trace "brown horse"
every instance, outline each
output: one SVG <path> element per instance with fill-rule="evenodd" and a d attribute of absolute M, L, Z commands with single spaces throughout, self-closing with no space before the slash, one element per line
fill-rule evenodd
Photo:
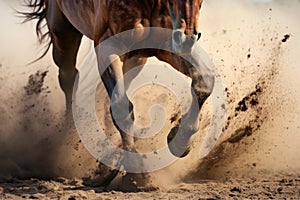
<path fill-rule="evenodd" d="M 98 60 L 99 68 L 101 72 L 101 62 L 111 63 L 102 73 L 101 78 L 111 99 L 111 105 L 122 108 L 122 104 L 123 100 L 129 101 L 126 92 L 126 88 L 130 83 L 125 83 L 116 89 L 116 83 L 123 78 L 123 75 L 133 67 L 145 64 L 147 57 L 155 56 L 160 60 L 168 63 L 177 70 L 192 79 L 192 83 L 191 87 L 197 98 L 197 102 L 192 102 L 201 108 L 204 102 L 211 93 L 214 85 L 214 76 L 211 69 L 202 65 L 203 72 L 198 70 L 191 65 L 201 65 L 196 61 L 193 63 L 187 61 L 180 56 L 181 55 L 190 53 L 193 46 L 200 38 L 199 16 L 202 0 L 27 0 L 28 7 L 33 8 L 33 12 L 26 14 L 27 19 L 38 19 L 37 28 L 37 32 L 41 40 L 45 39 L 48 34 L 50 36 L 53 47 L 53 58 L 56 64 L 59 68 L 59 83 L 66 96 L 66 100 L 67 110 L 71 110 L 73 85 L 78 72 L 75 67 L 76 63 L 76 58 L 83 34 L 94 41 Z M 170 131 L 168 138 L 169 148 L 173 155 L 180 157 L 187 155 L 191 142 L 191 137 L 198 131 L 199 112 L 196 113 L 192 108 L 181 118 L 189 123 L 181 124 L 180 133 L 177 126 Z M 174 30 L 171 36 L 170 45 L 174 53 L 166 51 L 154 49 L 140 50 L 121 56 L 115 54 L 121 46 L 130 49 L 137 43 L 143 42 L 145 38 L 151 37 L 158 42 L 163 42 L 166 38 L 161 38 L 160 35 L 153 35 L 148 31 L 147 27 L 159 27 Z M 134 43 L 126 42 L 117 40 L 109 44 L 109 48 L 105 49 L 107 56 L 104 57 L 100 52 L 104 50 L 98 47 L 100 43 L 115 35 L 131 29 L 135 29 L 134 36 Z M 119 127 L 117 123 L 113 120 L 121 134 L 123 143 L 123 148 L 129 151 L 134 151 L 133 142 L 133 137 L 127 134 Z M 125 116 L 118 116 L 119 120 L 127 127 L 132 126 L 133 120 L 133 105 L 130 103 L 130 111 Z M 46 21 L 49 32 L 44 34 L 42 30 L 44 18 Z M 181 136 L 171 143 L 170 142 L 176 134 Z"/>

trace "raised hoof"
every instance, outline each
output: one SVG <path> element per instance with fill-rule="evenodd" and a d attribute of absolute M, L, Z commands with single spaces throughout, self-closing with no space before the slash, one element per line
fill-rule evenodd
<path fill-rule="evenodd" d="M 174 141 L 173 141 L 179 129 L 179 127 L 173 127 L 168 135 L 167 139 L 168 145 L 168 147 L 171 153 L 176 157 L 181 158 L 185 157 L 189 154 L 190 150 L 190 146 L 184 145 L 179 145 L 180 141 L 176 138 L 178 140 Z"/>

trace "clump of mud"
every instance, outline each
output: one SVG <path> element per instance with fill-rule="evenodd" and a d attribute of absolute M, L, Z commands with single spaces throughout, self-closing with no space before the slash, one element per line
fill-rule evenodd
<path fill-rule="evenodd" d="M 49 71 L 40 72 L 42 71 L 37 71 L 36 73 L 29 76 L 28 82 L 27 84 L 24 88 L 26 92 L 26 94 L 30 96 L 34 94 L 37 95 L 44 91 L 48 89 L 47 87 L 43 87 L 44 83 L 44 80 L 47 75 L 47 74 Z"/>

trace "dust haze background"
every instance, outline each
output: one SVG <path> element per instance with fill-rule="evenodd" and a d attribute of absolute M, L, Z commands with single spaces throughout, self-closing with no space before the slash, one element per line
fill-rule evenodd
<path fill-rule="evenodd" d="M 218 0 L 205 1 L 201 12 L 202 46 L 209 53 L 221 76 L 228 96 L 226 106 L 226 121 L 221 139 L 215 149 L 208 157 L 202 161 L 198 159 L 199 145 L 195 144 L 195 148 L 188 157 L 180 160 L 171 166 L 152 175 L 154 183 L 163 186 L 183 178 L 191 179 L 204 178 L 222 178 L 226 176 L 237 176 L 260 175 L 278 173 L 299 173 L 300 165 L 300 153 L 298 149 L 300 145 L 300 92 L 298 76 L 300 72 L 299 60 L 300 32 L 298 19 L 300 18 L 300 2 L 295 0 L 285 1 L 269 1 L 262 4 L 258 1 Z M 96 162 L 81 145 L 74 129 L 65 125 L 63 114 L 64 108 L 64 97 L 59 87 L 57 79 L 57 69 L 52 61 L 50 53 L 42 60 L 32 65 L 25 65 L 37 57 L 42 51 L 42 47 L 37 42 L 33 27 L 35 23 L 19 24 L 22 20 L 14 16 L 14 12 L 8 6 L 13 6 L 18 9 L 23 9 L 16 3 L 0 0 L 0 28 L 0 40 L 0 177 L 13 177 L 24 178 L 31 177 L 50 178 L 62 176 L 71 178 L 90 175 L 92 171 L 96 166 Z M 263 91 L 252 97 L 259 104 L 252 106 L 247 102 L 248 111 L 237 111 L 236 109 L 241 101 L 256 90 L 258 85 Z M 201 113 L 201 129 L 196 140 L 200 142 L 203 137 L 200 133 L 208 128 L 210 116 L 208 100 Z M 90 42 L 86 38 L 78 59 L 79 65 L 91 47 Z M 143 98 L 136 100 L 137 107 L 143 108 Z M 291 35 L 287 42 L 281 42 L 285 35 Z M 45 71 L 49 71 L 43 82 L 41 74 Z M 169 107 L 175 112 L 175 103 L 171 101 Z M 251 134 L 247 134 L 245 127 L 252 127 Z"/>

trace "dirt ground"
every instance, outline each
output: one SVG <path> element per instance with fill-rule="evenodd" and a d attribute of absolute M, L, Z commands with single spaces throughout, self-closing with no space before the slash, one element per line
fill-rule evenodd
<path fill-rule="evenodd" d="M 64 96 L 58 85 L 57 71 L 50 54 L 36 63 L 26 66 L 43 51 L 37 42 L 33 27 L 35 23 L 19 24 L 20 19 L 15 16 L 5 1 L 0 0 L 0 15 L 4 20 L 0 20 L 0 26 L 8 28 L 0 33 L 0 199 L 181 199 L 300 199 L 300 100 L 299 61 L 300 31 L 298 20 L 300 16 L 300 2 L 295 0 L 287 1 L 275 0 L 263 3 L 251 1 L 225 1 L 211 0 L 204 3 L 201 15 L 202 38 L 200 44 L 207 52 L 215 65 L 224 88 L 225 102 L 215 110 L 210 109 L 214 102 L 213 98 L 220 99 L 217 95 L 208 99 L 201 111 L 200 129 L 195 138 L 192 151 L 186 158 L 180 159 L 167 167 L 148 174 L 144 184 L 135 191 L 125 191 L 130 187 L 121 182 L 122 172 L 107 188 L 87 186 L 83 181 L 93 177 L 97 172 L 98 161 L 86 150 L 73 124 L 64 118 Z M 137 139 L 136 143 L 138 152 L 154 151 L 159 147 L 166 145 L 166 135 L 178 120 L 180 105 L 184 104 L 165 88 L 150 84 L 141 89 L 129 91 L 135 110 L 136 123 L 146 127 L 151 121 L 151 114 L 146 115 L 154 104 L 160 104 L 164 109 L 167 120 L 157 136 L 145 141 Z M 106 134 L 119 142 L 119 138 L 114 138 L 117 134 L 108 115 L 108 98 L 100 84 L 96 101 L 97 117 Z M 220 126 L 222 134 L 213 149 L 202 159 L 199 154 L 206 133 L 210 128 Z M 92 44 L 85 38 L 78 60 L 79 69 L 83 64 Z M 179 76 L 166 67 L 168 77 L 173 77 L 181 91 L 187 82 L 185 77 Z M 141 75 L 140 80 L 151 72 L 150 68 L 146 66 Z M 158 63 L 154 58 L 149 62 Z M 14 1 L 10 5 L 17 6 Z M 82 73 L 81 77 L 88 75 Z"/>
<path fill-rule="evenodd" d="M 24 181 L 16 180 L 10 180 L 4 183 L 0 183 L 0 198 L 13 199 L 66 199 L 70 200 L 79 199 L 160 199 L 193 199 L 197 200 L 204 199 L 300 199 L 300 176 L 286 175 L 276 175 L 268 178 L 242 178 L 238 179 L 230 178 L 223 180 L 201 180 L 200 182 L 192 183 L 182 183 L 177 185 L 173 185 L 170 189 L 145 189 L 138 192 L 131 192 L 125 193 L 121 191 L 113 190 L 106 190 L 102 188 L 93 188 L 82 185 L 80 180 L 69 180 L 61 178 L 57 180 L 45 181 L 38 179 L 33 179 Z"/>

